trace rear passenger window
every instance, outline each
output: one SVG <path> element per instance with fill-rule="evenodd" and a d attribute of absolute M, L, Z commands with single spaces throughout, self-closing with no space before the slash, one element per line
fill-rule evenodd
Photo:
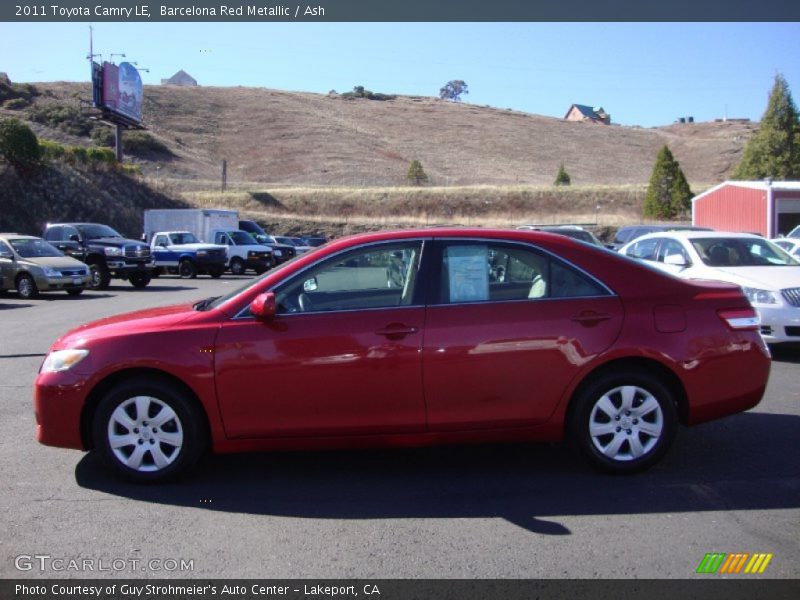
<path fill-rule="evenodd" d="M 487 302 L 608 295 L 608 291 L 603 286 L 577 270 L 546 254 L 531 248 L 509 244 L 454 243 L 446 245 L 442 254 L 440 282 L 440 302 L 444 304 Z"/>

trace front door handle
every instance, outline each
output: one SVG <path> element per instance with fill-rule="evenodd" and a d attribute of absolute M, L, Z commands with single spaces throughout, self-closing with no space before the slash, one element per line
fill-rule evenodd
<path fill-rule="evenodd" d="M 582 311 L 571 319 L 572 321 L 588 327 L 594 326 L 601 322 L 612 318 L 610 314 L 599 313 L 595 311 Z"/>
<path fill-rule="evenodd" d="M 418 328 L 399 323 L 393 323 L 386 326 L 386 327 L 375 332 L 376 334 L 392 340 L 398 340 L 403 338 L 408 335 L 413 334 L 418 332 Z"/>

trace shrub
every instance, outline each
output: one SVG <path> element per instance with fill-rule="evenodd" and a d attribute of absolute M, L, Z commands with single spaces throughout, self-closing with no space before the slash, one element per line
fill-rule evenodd
<path fill-rule="evenodd" d="M 413 160 L 410 164 L 409 169 L 407 173 L 407 179 L 414 184 L 419 185 L 428 180 L 428 177 L 424 170 L 420 161 L 418 160 Z"/>
<path fill-rule="evenodd" d="M 19 171 L 35 165 L 40 160 L 41 152 L 36 135 L 27 125 L 15 118 L 0 119 L 0 154 Z"/>
<path fill-rule="evenodd" d="M 84 163 L 88 162 L 88 150 L 85 148 L 77 146 L 67 147 L 65 153 L 65 157 L 69 160 L 73 162 Z"/>
<path fill-rule="evenodd" d="M 3 103 L 3 107 L 10 110 L 20 110 L 30 105 L 29 101 L 22 98 L 15 98 L 7 100 Z"/>
<path fill-rule="evenodd" d="M 59 143 L 48 140 L 39 140 L 39 146 L 41 151 L 41 155 L 43 158 L 52 160 L 62 158 L 66 151 L 65 147 Z"/>
<path fill-rule="evenodd" d="M 110 164 L 114 164 L 116 161 L 116 153 L 112 150 L 108 148 L 98 148 L 94 147 L 87 150 L 87 157 L 90 162 L 100 162 Z"/>
<path fill-rule="evenodd" d="M 171 154 L 170 149 L 163 143 L 146 132 L 136 131 L 131 132 L 127 132 L 123 134 L 123 150 L 132 154 L 145 154 L 149 153 L 164 154 Z"/>
<path fill-rule="evenodd" d="M 51 102 L 34 105 L 30 107 L 28 111 L 28 116 L 31 121 L 47 125 L 51 127 L 60 129 L 70 134 L 78 136 L 88 136 L 96 125 L 92 122 L 78 108 Z"/>
<path fill-rule="evenodd" d="M 563 185 L 571 185 L 571 179 L 569 175 L 566 171 L 562 162 L 555 178 L 554 185 L 558 186 Z"/>

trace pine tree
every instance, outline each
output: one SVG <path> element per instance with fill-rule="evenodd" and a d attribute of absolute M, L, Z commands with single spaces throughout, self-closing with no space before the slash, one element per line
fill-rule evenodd
<path fill-rule="evenodd" d="M 665 145 L 658 154 L 644 202 L 644 216 L 649 218 L 670 219 L 686 213 L 691 205 L 692 192 L 678 162 L 674 158 L 669 148 Z"/>
<path fill-rule="evenodd" d="M 415 159 L 410 164 L 409 169 L 407 175 L 408 180 L 416 185 L 420 185 L 424 182 L 428 180 L 428 177 L 424 170 L 420 161 Z"/>
<path fill-rule="evenodd" d="M 734 179 L 753 180 L 769 177 L 779 180 L 793 180 L 800 179 L 800 120 L 787 83 L 784 76 L 777 74 L 770 95 L 767 108 L 763 116 L 758 130 L 745 147 L 742 158 L 733 175 Z"/>
<path fill-rule="evenodd" d="M 563 163 L 561 163 L 555 180 L 553 184 L 557 186 L 562 185 L 571 185 L 571 179 L 569 175 L 566 171 Z"/>

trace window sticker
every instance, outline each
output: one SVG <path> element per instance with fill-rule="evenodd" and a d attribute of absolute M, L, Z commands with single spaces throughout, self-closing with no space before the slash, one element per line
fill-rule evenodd
<path fill-rule="evenodd" d="M 446 258 L 448 267 L 449 287 L 449 303 L 465 302 L 484 301 L 488 300 L 489 294 L 488 265 L 488 246 L 482 246 L 470 245 L 468 246 L 449 246 L 446 250 Z"/>

